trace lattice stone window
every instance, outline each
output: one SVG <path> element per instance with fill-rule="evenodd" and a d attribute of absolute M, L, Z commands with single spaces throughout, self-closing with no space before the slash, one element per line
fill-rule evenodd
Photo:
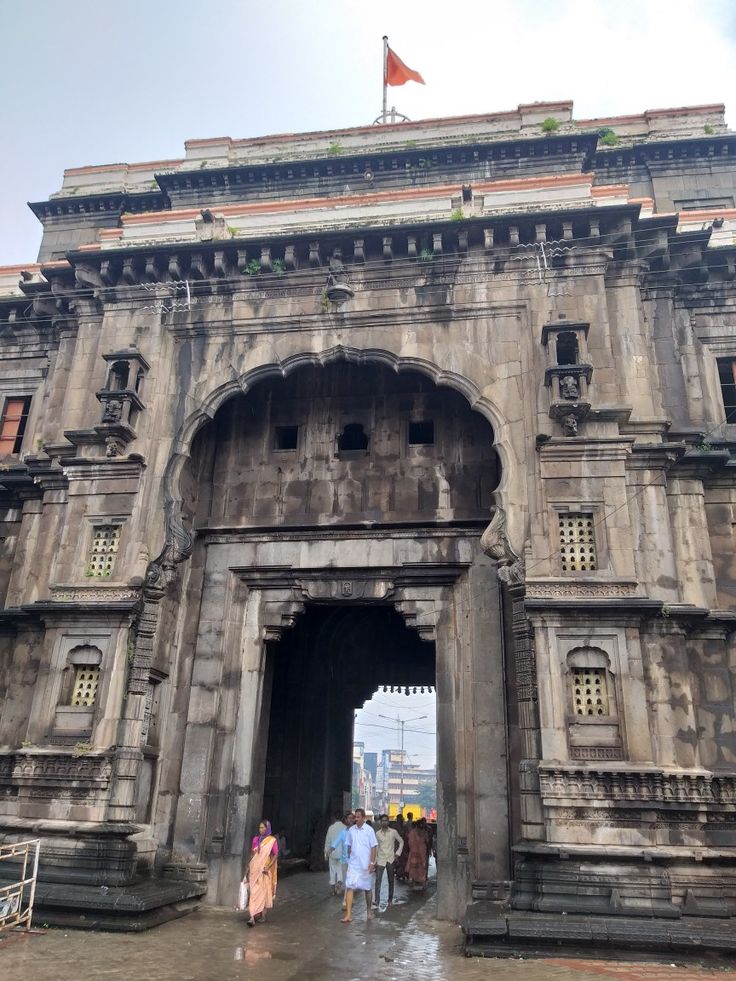
<path fill-rule="evenodd" d="M 96 700 L 100 676 L 100 668 L 92 665 L 76 665 L 71 702 L 72 706 L 87 708 L 93 707 Z"/>
<path fill-rule="evenodd" d="M 609 716 L 609 705 L 607 689 L 606 669 L 601 667 L 577 667 L 572 670 L 573 707 L 574 715 L 579 716 Z"/>
<path fill-rule="evenodd" d="M 104 578 L 111 576 L 113 567 L 119 544 L 121 529 L 121 524 L 101 524 L 93 526 L 93 537 L 88 560 L 86 575 L 90 577 Z"/>
<path fill-rule="evenodd" d="M 597 569 L 597 563 L 593 514 L 588 512 L 567 512 L 559 514 L 559 549 L 563 571 L 588 571 Z"/>

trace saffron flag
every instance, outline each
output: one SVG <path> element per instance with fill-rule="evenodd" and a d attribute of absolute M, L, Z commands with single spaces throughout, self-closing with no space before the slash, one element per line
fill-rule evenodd
<path fill-rule="evenodd" d="M 411 80 L 425 85 L 425 83 L 421 75 L 417 72 L 411 69 L 394 53 L 392 49 L 388 48 L 387 53 L 385 75 L 385 85 L 400 86 Z"/>

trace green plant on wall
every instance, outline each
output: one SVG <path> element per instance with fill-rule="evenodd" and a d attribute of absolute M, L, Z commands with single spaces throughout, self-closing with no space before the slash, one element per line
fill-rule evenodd
<path fill-rule="evenodd" d="M 328 148 L 328 155 L 334 156 L 342 154 L 343 148 L 341 144 L 337 141 L 333 141 Z"/>
<path fill-rule="evenodd" d="M 606 146 L 616 146 L 620 141 L 616 133 L 610 127 L 603 127 L 598 131 L 599 141 L 600 144 Z"/>
<path fill-rule="evenodd" d="M 433 260 L 434 256 L 433 252 L 428 248 L 422 248 L 420 252 L 418 257 L 420 261 L 425 262 L 430 262 Z"/>
<path fill-rule="evenodd" d="M 560 125 L 559 121 L 553 117 L 547 117 L 541 124 L 541 128 L 543 133 L 549 134 L 555 132 L 559 129 Z"/>
<path fill-rule="evenodd" d="M 465 218 L 462 208 L 458 208 L 453 210 L 450 217 L 452 221 L 463 221 Z"/>
<path fill-rule="evenodd" d="M 706 124 L 703 126 L 703 130 L 706 135 L 713 135 L 715 132 L 715 128 L 710 124 Z"/>
<path fill-rule="evenodd" d="M 253 276 L 258 275 L 261 270 L 261 265 L 259 260 L 254 258 L 247 263 L 245 267 L 245 271 L 246 275 Z"/>
<path fill-rule="evenodd" d="M 274 274 L 278 276 L 283 276 L 285 273 L 285 265 L 283 259 L 275 258 L 272 263 L 272 269 Z"/>

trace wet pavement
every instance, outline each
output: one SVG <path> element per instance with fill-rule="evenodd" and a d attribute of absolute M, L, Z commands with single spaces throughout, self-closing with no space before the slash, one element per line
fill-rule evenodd
<path fill-rule="evenodd" d="M 483 959 L 462 957 L 462 933 L 459 927 L 436 920 L 432 886 L 423 894 L 409 894 L 403 886 L 397 886 L 397 904 L 377 912 L 371 923 L 366 921 L 365 906 L 356 903 L 353 924 L 341 924 L 340 901 L 329 894 L 326 874 L 303 873 L 280 881 L 277 903 L 267 923 L 248 929 L 244 914 L 210 907 L 142 934 L 91 933 L 52 929 L 30 934 L 15 934 L 0 940 L 0 980 L 5 981 L 119 981 L 237 981 L 250 978 L 260 981 L 367 981 L 378 978 L 390 981 L 566 981 L 688 981 L 709 979 L 736 981 L 736 970 L 729 971 L 656 963 L 567 959 Z"/>

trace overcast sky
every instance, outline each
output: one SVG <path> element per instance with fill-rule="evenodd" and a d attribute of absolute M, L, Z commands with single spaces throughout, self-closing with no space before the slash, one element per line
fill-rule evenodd
<path fill-rule="evenodd" d="M 468 0 L 452 4 L 444 0 L 221 0 L 205 3 L 188 0 L 0 0 L 0 34 L 4 41 L 0 72 L 4 140 L 0 157 L 0 265 L 34 261 L 40 241 L 40 226 L 25 205 L 58 190 L 65 167 L 180 157 L 185 139 L 228 135 L 234 138 L 372 123 L 380 110 L 383 33 L 402 59 L 425 77 L 426 87 L 412 83 L 389 90 L 391 103 L 412 119 L 512 109 L 522 102 L 574 99 L 577 118 L 709 102 L 730 102 L 732 126 L 736 99 L 736 4 L 729 0 Z"/>
<path fill-rule="evenodd" d="M 436 701 L 434 693 L 428 694 L 407 695 L 380 691 L 357 712 L 354 733 L 355 740 L 364 742 L 366 752 L 379 752 L 384 749 L 400 749 L 400 728 L 396 721 L 397 717 L 406 720 L 404 743 L 404 748 L 409 756 L 409 763 L 427 768 L 436 764 Z"/>

